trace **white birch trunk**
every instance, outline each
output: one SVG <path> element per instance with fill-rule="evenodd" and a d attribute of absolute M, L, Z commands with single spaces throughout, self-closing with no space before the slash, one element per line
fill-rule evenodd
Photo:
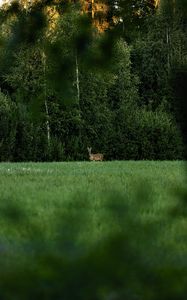
<path fill-rule="evenodd" d="M 77 99 L 79 104 L 80 96 L 80 84 L 79 75 L 79 71 L 78 58 L 76 53 L 76 81 L 77 95 Z"/>
<path fill-rule="evenodd" d="M 50 129 L 49 116 L 49 112 L 47 98 L 47 94 L 46 77 L 46 57 L 44 51 L 42 52 L 43 62 L 43 68 L 44 84 L 44 100 L 46 116 L 47 120 L 46 121 L 46 128 L 47 136 L 48 146 L 50 146 L 51 137 L 50 134 Z"/>
<path fill-rule="evenodd" d="M 169 45 L 170 47 L 169 43 L 170 45 L 169 36 L 169 29 L 167 26 L 166 31 L 166 36 L 167 50 L 167 61 L 168 73 L 170 69 L 170 52 Z"/>

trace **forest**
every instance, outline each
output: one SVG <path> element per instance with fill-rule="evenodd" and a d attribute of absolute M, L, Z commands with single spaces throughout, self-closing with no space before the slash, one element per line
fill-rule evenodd
<path fill-rule="evenodd" d="M 187 64 L 186 39 L 186 1 L 172 1 L 166 0 L 156 1 L 146 0 L 102 1 L 107 7 L 106 11 L 93 12 L 93 7 L 84 10 L 82 4 L 77 1 L 23 1 L 2 5 L 0 11 L 0 161 L 18 162 L 25 161 L 61 161 L 88 160 L 87 146 L 95 151 L 103 153 L 106 160 L 185 160 L 186 115 L 185 104 Z"/>

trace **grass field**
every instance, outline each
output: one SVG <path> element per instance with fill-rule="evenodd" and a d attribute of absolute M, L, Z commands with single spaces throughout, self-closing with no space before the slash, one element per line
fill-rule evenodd
<path fill-rule="evenodd" d="M 77 249 L 78 254 L 81 248 L 84 254 L 112 236 L 119 234 L 125 234 L 128 238 L 129 243 L 140 253 L 145 251 L 145 257 L 151 253 L 152 257 L 172 261 L 178 266 L 187 267 L 187 215 L 183 203 L 186 193 L 186 167 L 184 162 L 124 161 L 102 162 L 33 163 L 1 163 L 0 168 L 0 244 L 11 253 L 18 258 L 22 256 L 26 246 L 34 240 L 44 243 L 48 242 L 47 247 L 55 249 L 54 245 L 60 241 L 62 250 L 69 256 L 74 255 Z"/>
<path fill-rule="evenodd" d="M 184 189 L 186 180 L 185 173 L 185 166 L 183 162 L 156 162 L 152 161 L 138 162 L 120 162 L 111 162 L 96 163 L 84 162 L 52 163 L 4 163 L 0 165 L 0 208 L 7 205 L 20 207 L 29 221 L 43 227 L 41 228 L 49 238 L 54 238 L 55 233 L 54 229 L 56 217 L 58 213 L 76 217 L 76 213 L 80 218 L 80 211 L 90 217 L 88 222 L 81 234 L 81 238 L 91 243 L 101 237 L 107 229 L 107 222 L 110 223 L 110 232 L 118 225 L 105 216 L 107 210 L 108 202 L 112 203 L 117 206 L 120 200 L 124 206 L 128 206 L 128 210 L 133 212 L 134 218 L 138 218 L 142 221 L 149 220 L 158 220 L 162 218 L 167 211 L 175 207 L 180 197 L 180 192 Z M 1 235 L 6 231 L 6 236 L 16 229 L 11 229 L 11 221 L 6 225 L 1 224 L 0 231 Z M 14 232 L 18 238 L 26 235 L 26 229 L 22 228 L 19 232 Z M 175 234 L 175 231 L 169 234 L 168 239 Z M 185 223 L 180 226 L 187 226 Z M 105 217 L 108 219 L 105 223 Z"/>

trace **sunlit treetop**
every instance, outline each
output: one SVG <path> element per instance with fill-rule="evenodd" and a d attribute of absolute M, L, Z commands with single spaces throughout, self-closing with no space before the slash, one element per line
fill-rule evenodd
<path fill-rule="evenodd" d="M 146 6 L 151 8 L 153 11 L 159 4 L 161 0 L 145 0 L 141 1 L 131 0 L 77 0 L 44 0 L 46 1 L 38 0 L 17 0 L 19 1 L 11 0 L 0 0 L 0 6 L 7 8 L 9 4 L 15 2 L 19 3 L 20 7 L 26 10 L 36 5 L 41 3 L 45 9 L 46 14 L 48 21 L 50 31 L 54 29 L 56 25 L 55 25 L 59 15 L 63 13 L 62 6 L 67 3 L 78 4 L 80 5 L 80 11 L 87 14 L 92 21 L 93 25 L 94 25 L 100 33 L 106 30 L 110 27 L 120 22 L 120 20 L 126 18 L 127 22 L 130 15 L 134 18 L 135 17 L 141 19 L 143 15 L 150 12 L 146 12 Z M 60 11 L 56 8 L 60 4 L 62 4 Z"/>
<path fill-rule="evenodd" d="M 104 0 L 71 0 L 62 1 L 60 0 L 47 1 L 37 0 L 17 0 L 19 1 L 11 0 L 0 0 L 0 6 L 3 8 L 7 8 L 11 3 L 16 2 L 20 4 L 20 6 L 24 8 L 24 9 L 28 9 L 34 5 L 38 3 L 42 3 L 45 5 L 47 14 L 50 19 L 50 21 L 51 25 L 49 26 L 55 27 L 55 22 L 58 18 L 59 14 L 59 10 L 57 10 L 56 5 L 61 4 L 59 3 L 65 4 L 69 4 L 73 3 L 74 4 L 79 3 L 80 5 L 81 10 L 83 13 L 87 13 L 92 20 L 92 22 L 96 28 L 100 31 L 104 31 L 108 28 L 107 15 L 108 9 L 108 5 L 104 2 L 108 2 Z"/>

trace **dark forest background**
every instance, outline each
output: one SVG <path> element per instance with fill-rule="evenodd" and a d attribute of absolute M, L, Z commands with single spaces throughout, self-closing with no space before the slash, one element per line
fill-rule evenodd
<path fill-rule="evenodd" d="M 185 94 L 186 70 L 187 64 L 186 41 L 186 26 L 185 1 L 162 1 L 156 9 L 152 1 L 130 1 L 106 1 L 109 9 L 106 19 L 109 25 L 108 29 L 104 32 L 100 32 L 94 27 L 88 14 L 82 14 L 80 5 L 75 1 L 69 5 L 63 1 L 44 1 L 24 7 L 15 3 L 11 6 L 1 8 L 0 55 L 0 161 L 40 161 L 88 160 L 87 146 L 91 146 L 94 152 L 103 152 L 106 160 L 141 160 L 145 159 L 154 160 L 173 160 L 185 158 L 184 142 L 185 134 L 185 111 L 179 104 L 179 97 Z M 99 15 L 98 20 L 103 21 L 104 16 Z"/>

